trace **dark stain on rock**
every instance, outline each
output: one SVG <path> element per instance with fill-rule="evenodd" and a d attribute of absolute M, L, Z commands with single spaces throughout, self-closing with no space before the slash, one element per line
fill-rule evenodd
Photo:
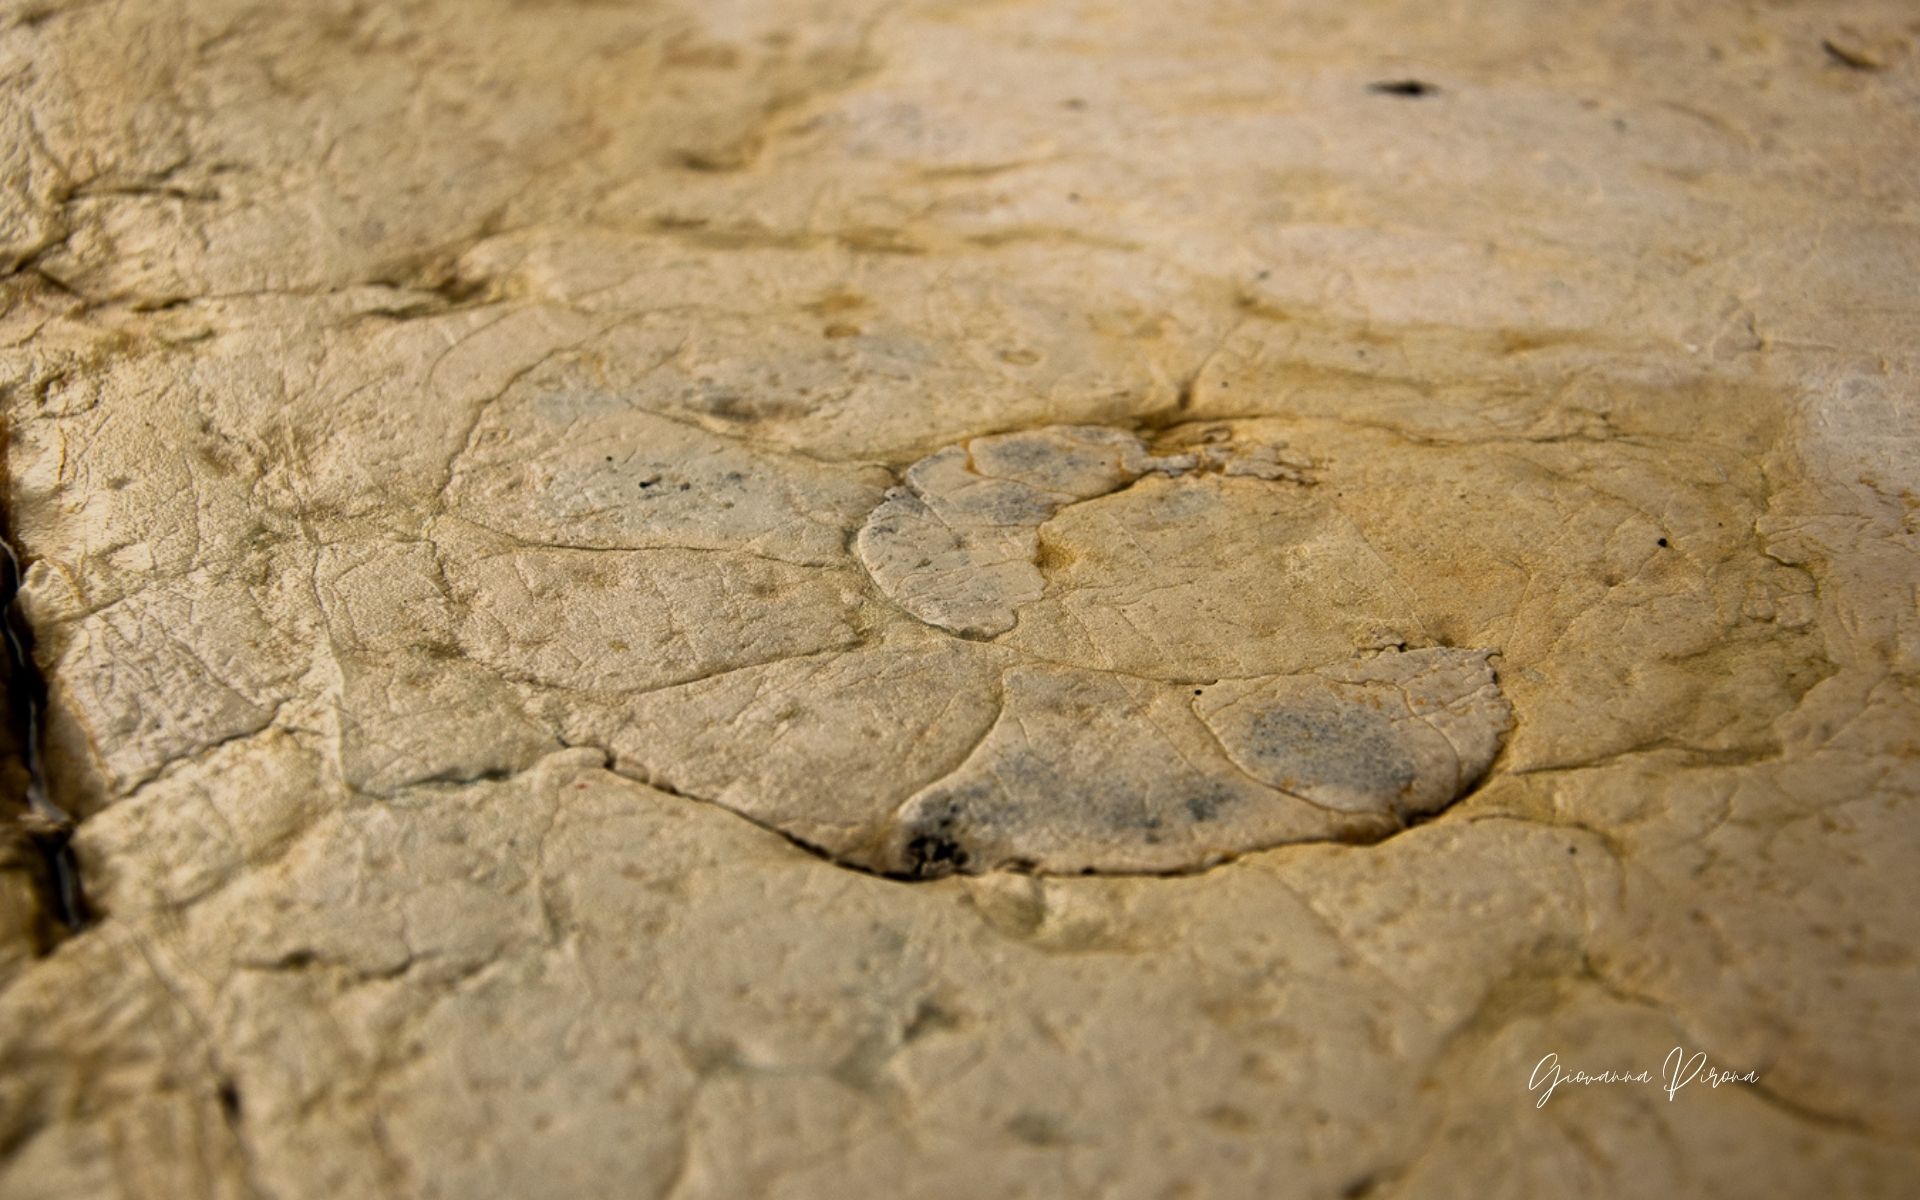
<path fill-rule="evenodd" d="M 957 871 L 964 871 L 970 862 L 970 856 L 958 841 L 944 834 L 920 834 L 907 841 L 905 871 L 911 877 L 924 879 L 941 877 Z"/>
<path fill-rule="evenodd" d="M 749 397 L 730 391 L 700 395 L 690 399 L 689 408 L 730 423 L 745 424 L 787 419 L 805 415 L 808 410 L 805 405 L 770 397 Z"/>
<path fill-rule="evenodd" d="M 962 843 L 965 825 L 963 808 L 959 798 L 950 796 L 929 808 L 917 822 L 903 849 L 902 872 L 910 878 L 929 879 L 965 871 L 972 862 L 972 856 Z"/>
<path fill-rule="evenodd" d="M 1209 791 L 1192 795 L 1185 800 L 1184 806 L 1187 813 L 1196 823 L 1205 823 L 1217 819 L 1222 809 L 1232 803 L 1232 796 L 1224 790 L 1217 788 Z"/>
<path fill-rule="evenodd" d="M 241 1094 L 235 1082 L 230 1079 L 221 1079 L 217 1091 L 217 1097 L 223 1116 L 230 1125 L 236 1125 L 243 1116 L 243 1104 Z"/>

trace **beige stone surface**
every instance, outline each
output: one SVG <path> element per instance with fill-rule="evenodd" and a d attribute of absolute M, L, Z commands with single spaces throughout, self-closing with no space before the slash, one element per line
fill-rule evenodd
<path fill-rule="evenodd" d="M 28 821 L 0 841 L 0 1197 L 1172 1197 L 1913 1196 L 1920 1181 L 1920 13 L 1895 0 L 1735 5 L 837 0 L 605 3 L 29 0 L 0 4 L 0 391 L 7 532 L 28 565 L 18 601 L 46 687 L 45 784 L 67 814 L 92 922 L 53 937 Z M 1674 1046 L 1757 1082 L 1530 1086 L 1537 1064 L 1657 1074 Z M 26 788 L 15 711 L 1 781 L 15 809 Z"/>

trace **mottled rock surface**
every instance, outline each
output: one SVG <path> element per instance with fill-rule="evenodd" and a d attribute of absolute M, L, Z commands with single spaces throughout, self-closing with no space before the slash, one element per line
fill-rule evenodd
<path fill-rule="evenodd" d="M 1920 421 L 1920 17 L 1895 0 L 1741 6 L 842 0 L 605 3 L 30 0 L 0 4 L 0 376 L 5 530 L 27 565 L 17 603 L 43 680 L 46 802 L 67 814 L 92 922 L 62 936 L 48 907 L 47 819 L 18 820 L 29 782 L 17 701 L 0 745 L 0 1197 L 1173 1197 L 1912 1196 L 1920 1186 Z M 1563 1085 L 1542 1106 L 1536 1068 L 1655 1073 L 1675 1045 L 1756 1082 Z"/>

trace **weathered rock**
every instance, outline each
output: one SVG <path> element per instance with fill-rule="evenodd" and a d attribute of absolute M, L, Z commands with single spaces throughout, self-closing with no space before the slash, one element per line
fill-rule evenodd
<path fill-rule="evenodd" d="M 69 813 L 93 923 L 57 942 L 34 846 L 0 838 L 0 1196 L 1174 1196 L 1906 1195 L 1920 1169 L 1920 957 L 1915 954 L 1920 628 L 1915 500 L 1915 26 L 1892 0 L 1660 13 L 1608 0 L 1541 18 L 1530 6 L 738 2 L 698 5 L 47 3 L 0 10 L 0 392 L 7 527 L 29 565 L 19 599 L 45 683 L 48 799 Z M 1655 1072 L 1675 1044 L 1758 1082 L 1529 1088 L 1536 1067 Z M 0 762 L 11 814 L 25 785 L 18 744 Z"/>
<path fill-rule="evenodd" d="M 1443 806 L 1485 771 L 1509 722 L 1484 654 L 1427 649 L 1328 669 L 1324 674 L 1257 677 L 1190 691 L 1185 686 L 1081 670 L 1020 666 L 1003 675 L 1004 708 L 976 750 L 952 773 L 913 795 L 888 820 L 876 868 L 911 875 L 1013 867 L 1054 871 L 1170 871 L 1209 866 L 1239 852 L 1312 839 L 1371 841 Z M 860 855 L 828 844 L 856 863 Z"/>

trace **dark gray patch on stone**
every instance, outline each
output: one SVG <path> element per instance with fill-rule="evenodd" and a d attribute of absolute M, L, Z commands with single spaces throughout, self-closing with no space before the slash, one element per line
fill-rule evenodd
<path fill-rule="evenodd" d="M 1393 723 L 1379 714 L 1354 704 L 1323 708 L 1277 708 L 1260 713 L 1251 721 L 1251 736 L 1239 752 L 1268 775 L 1297 774 L 1301 780 L 1373 794 L 1400 795 L 1411 788 L 1416 777 L 1416 767 L 1397 743 Z"/>

